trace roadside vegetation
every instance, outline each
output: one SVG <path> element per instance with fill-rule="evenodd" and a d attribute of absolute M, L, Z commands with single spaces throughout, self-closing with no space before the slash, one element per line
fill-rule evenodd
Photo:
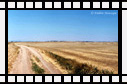
<path fill-rule="evenodd" d="M 31 59 L 32 65 L 32 70 L 37 74 L 44 74 L 45 72 L 45 70 L 39 66 L 40 61 L 39 58 L 33 55 L 33 58 Z"/>
<path fill-rule="evenodd" d="M 44 72 L 44 69 L 40 68 L 37 64 L 33 62 L 32 65 L 32 70 L 37 74 L 44 74 L 45 70 Z"/>
<path fill-rule="evenodd" d="M 80 63 L 79 63 L 76 61 L 71 59 L 67 59 L 55 54 L 51 52 L 49 52 L 45 50 L 44 49 L 43 53 L 52 58 L 55 59 L 60 66 L 68 71 L 68 74 L 113 74 L 113 72 L 111 71 L 105 70 L 101 70 L 94 66 L 86 64 Z"/>

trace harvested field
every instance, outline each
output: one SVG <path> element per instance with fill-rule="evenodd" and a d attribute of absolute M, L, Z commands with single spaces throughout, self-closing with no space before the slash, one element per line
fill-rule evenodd
<path fill-rule="evenodd" d="M 50 52 L 63 58 L 73 60 L 71 61 L 76 61 L 78 63 L 92 65 L 93 67 L 97 67 L 97 69 L 102 70 L 107 70 L 111 72 L 113 72 L 113 74 L 118 74 L 118 42 L 18 42 L 20 43 L 15 43 L 19 45 L 24 45 L 30 47 L 34 47 L 32 48 L 39 49 L 37 50 L 41 52 L 39 53 L 45 54 L 43 57 L 46 61 L 49 61 L 60 70 L 63 74 L 67 74 L 68 72 L 59 65 L 57 61 L 52 58 L 48 56 L 43 52 L 45 51 Z"/>
<path fill-rule="evenodd" d="M 9 73 L 12 68 L 12 66 L 16 59 L 19 53 L 19 47 L 18 47 L 13 43 L 8 43 L 8 71 Z"/>

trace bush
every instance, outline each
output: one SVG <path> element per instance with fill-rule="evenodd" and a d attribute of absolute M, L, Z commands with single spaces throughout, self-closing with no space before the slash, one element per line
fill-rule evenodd
<path fill-rule="evenodd" d="M 37 74 L 43 74 L 45 72 L 44 69 L 40 68 L 36 63 L 32 63 L 32 70 Z"/>

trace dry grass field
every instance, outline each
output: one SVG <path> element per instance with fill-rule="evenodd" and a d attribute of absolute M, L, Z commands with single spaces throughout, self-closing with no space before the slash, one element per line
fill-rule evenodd
<path fill-rule="evenodd" d="M 91 66 L 89 67 L 90 71 L 91 69 L 90 67 L 93 66 L 96 71 L 98 70 L 102 70 L 101 74 L 103 71 L 104 70 L 108 71 L 104 73 L 110 72 L 113 72 L 113 74 L 118 74 L 118 42 L 19 42 L 15 44 L 21 45 L 24 45 L 28 47 L 31 47 L 38 50 L 43 56 L 44 60 L 50 62 L 62 72 L 60 73 L 67 74 L 71 72 L 67 71 L 68 70 L 74 69 L 72 67 L 75 64 L 79 66 L 80 66 L 80 64 L 88 64 L 86 65 L 81 65 L 82 68 L 83 67 L 89 65 Z M 15 56 L 12 58 L 12 56 L 13 55 L 9 54 L 9 58 L 7 59 L 11 60 L 12 59 L 15 58 Z M 64 68 L 60 66 L 65 66 L 65 68 Z M 75 73 L 78 73 L 78 71 L 75 71 Z M 64 60 L 63 64 L 62 61 L 60 60 Z M 9 45 L 9 47 L 11 46 L 13 45 Z M 9 51 L 7 52 L 10 52 L 10 48 Z M 65 61 L 66 63 L 66 64 L 64 63 Z M 74 64 L 73 65 L 69 65 L 72 64 Z M 10 65 L 10 60 L 9 62 Z M 87 69 L 82 69 L 85 70 Z M 13 52 L 15 52 L 14 50 Z M 67 67 L 68 66 L 70 67 Z"/>
<path fill-rule="evenodd" d="M 8 71 L 9 73 L 12 68 L 12 65 L 16 59 L 18 55 L 19 51 L 18 49 L 20 49 L 13 43 L 8 43 Z"/>

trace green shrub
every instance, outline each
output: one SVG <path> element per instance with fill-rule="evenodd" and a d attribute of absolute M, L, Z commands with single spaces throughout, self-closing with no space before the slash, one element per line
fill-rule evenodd
<path fill-rule="evenodd" d="M 44 69 L 40 68 L 36 63 L 32 63 L 32 70 L 37 74 L 44 74 L 45 70 L 44 72 Z"/>

